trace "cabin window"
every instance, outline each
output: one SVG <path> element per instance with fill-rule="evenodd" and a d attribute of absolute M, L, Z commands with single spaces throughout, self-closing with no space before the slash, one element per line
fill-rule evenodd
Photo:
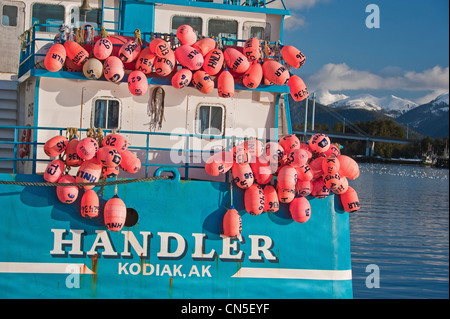
<path fill-rule="evenodd" d="M 64 7 L 60 5 L 55 5 L 34 3 L 32 7 L 32 23 L 51 25 L 55 25 L 55 27 L 49 26 L 37 26 L 35 31 L 48 32 L 59 32 L 60 25 L 64 24 Z"/>
<path fill-rule="evenodd" d="M 71 8 L 70 15 L 70 22 L 76 27 L 81 27 L 87 24 L 91 25 L 95 28 L 99 28 L 101 24 L 101 9 L 92 8 L 90 11 L 83 10 L 78 7 L 75 6 Z"/>
<path fill-rule="evenodd" d="M 17 26 L 18 11 L 18 7 L 14 6 L 6 5 L 4 5 L 2 11 L 2 25 L 5 26 Z"/>
<path fill-rule="evenodd" d="M 252 26 L 251 29 L 250 34 L 251 32 L 251 37 L 254 37 L 261 40 L 265 40 L 265 31 L 263 27 Z"/>
<path fill-rule="evenodd" d="M 202 35 L 202 19 L 198 17 L 180 16 L 174 16 L 172 19 L 172 33 L 176 34 L 178 28 L 182 25 L 189 25 L 196 31 L 198 35 Z"/>
<path fill-rule="evenodd" d="M 210 19 L 208 25 L 208 31 L 209 37 L 220 38 L 218 37 L 224 38 L 237 39 L 238 27 L 238 21 L 233 20 Z M 227 45 L 233 45 L 235 44 L 232 40 L 231 43 L 224 43 Z"/>
<path fill-rule="evenodd" d="M 224 119 L 224 110 L 223 106 L 213 105 L 201 105 L 198 110 L 198 124 L 197 128 L 198 134 L 211 135 L 223 135 Z"/>
<path fill-rule="evenodd" d="M 94 101 L 94 105 L 92 117 L 92 121 L 91 125 L 95 128 L 114 129 L 119 129 L 120 105 L 120 101 L 115 99 L 99 98 Z"/>

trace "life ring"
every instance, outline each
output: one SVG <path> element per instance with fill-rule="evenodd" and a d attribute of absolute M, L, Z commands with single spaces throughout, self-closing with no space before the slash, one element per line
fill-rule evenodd
<path fill-rule="evenodd" d="M 22 144 L 31 142 L 31 129 L 24 129 L 22 132 L 22 134 L 20 140 L 21 144 L 19 146 L 19 157 L 22 158 L 26 157 L 29 153 L 30 148 L 30 144 Z M 26 125 L 29 126 L 31 125 Z"/>

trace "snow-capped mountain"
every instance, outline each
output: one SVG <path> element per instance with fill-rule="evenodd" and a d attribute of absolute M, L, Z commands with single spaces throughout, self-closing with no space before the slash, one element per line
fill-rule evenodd
<path fill-rule="evenodd" d="M 401 115 L 417 107 L 418 104 L 409 100 L 404 99 L 397 97 L 393 95 L 388 96 L 379 98 L 368 94 L 362 94 L 346 98 L 335 102 L 327 106 L 334 108 L 355 109 L 362 109 L 370 111 L 376 111 L 384 113 L 389 116 L 396 118 Z"/>

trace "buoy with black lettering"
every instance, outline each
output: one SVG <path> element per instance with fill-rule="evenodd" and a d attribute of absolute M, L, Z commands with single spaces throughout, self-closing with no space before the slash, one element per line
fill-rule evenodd
<path fill-rule="evenodd" d="M 282 47 L 281 52 L 282 58 L 292 67 L 297 69 L 304 65 L 306 58 L 302 52 L 295 47 L 290 45 L 286 45 Z"/>
<path fill-rule="evenodd" d="M 296 149 L 300 149 L 300 141 L 296 135 L 292 134 L 286 134 L 288 135 L 284 135 L 279 141 L 279 145 L 283 148 L 284 152 L 286 155 Z"/>
<path fill-rule="evenodd" d="M 290 93 L 294 101 L 302 101 L 307 98 L 309 93 L 308 92 L 307 88 L 304 82 L 300 77 L 296 75 L 291 75 L 288 81 L 288 85 L 290 89 Z"/>
<path fill-rule="evenodd" d="M 61 154 L 66 150 L 68 143 L 68 141 L 66 137 L 62 135 L 58 135 L 48 140 L 44 145 L 44 151 L 47 156 L 51 157 L 55 157 Z"/>
<path fill-rule="evenodd" d="M 216 153 L 213 155 L 206 161 L 205 166 L 205 170 L 209 176 L 219 176 L 220 174 L 224 174 L 230 170 L 232 168 L 233 164 L 233 156 L 231 152 L 226 151 L 223 151 Z"/>
<path fill-rule="evenodd" d="M 140 160 L 135 153 L 132 152 L 128 150 L 126 150 L 121 152 L 121 155 L 122 159 L 120 165 L 120 166 L 124 171 L 128 173 L 135 174 L 140 170 L 141 166 L 142 165 Z"/>
<path fill-rule="evenodd" d="M 79 188 L 76 186 L 57 186 L 56 192 L 58 198 L 60 202 L 67 204 L 72 204 L 77 199 L 79 191 Z M 74 177 L 70 175 L 63 175 L 58 181 L 58 183 L 76 183 L 76 181 Z"/>
<path fill-rule="evenodd" d="M 77 167 L 81 165 L 83 161 L 78 155 L 77 152 L 77 146 L 79 142 L 78 138 L 75 137 L 70 141 L 68 143 L 65 154 L 65 164 L 68 166 L 73 167 Z"/>
<path fill-rule="evenodd" d="M 353 180 L 360 176 L 360 172 L 359 167 L 356 161 L 350 157 L 349 157 L 345 155 L 339 155 L 337 158 L 340 164 L 339 173 L 340 175 L 348 178 Z"/>
<path fill-rule="evenodd" d="M 301 149 L 295 149 L 291 151 L 291 152 L 287 154 L 286 163 L 286 164 L 291 166 L 294 167 L 301 167 L 307 164 L 308 159 L 308 155 L 305 150 Z"/>
<path fill-rule="evenodd" d="M 217 83 L 218 93 L 219 97 L 226 98 L 230 98 L 234 96 L 235 92 L 235 85 L 233 76 L 231 74 L 228 70 L 223 70 L 225 71 L 222 71 L 218 78 L 218 85 Z"/>
<path fill-rule="evenodd" d="M 250 187 L 254 182 L 254 177 L 253 173 L 249 164 L 247 163 L 242 164 L 234 163 L 232 167 L 232 171 L 233 179 L 234 183 L 240 188 L 242 189 L 246 189 Z"/>
<path fill-rule="evenodd" d="M 176 59 L 182 66 L 187 68 L 193 71 L 199 70 L 203 66 L 204 62 L 204 59 L 202 54 L 196 49 L 190 45 L 182 45 L 175 49 L 175 57 Z"/>
<path fill-rule="evenodd" d="M 324 173 L 324 174 L 328 174 L 333 175 L 338 173 L 340 168 L 340 163 L 338 159 L 338 158 L 333 155 L 331 155 L 329 156 L 324 158 L 324 159 L 322 162 L 322 169 Z"/>
<path fill-rule="evenodd" d="M 250 63 L 243 53 L 239 52 L 237 49 L 231 48 L 227 48 L 224 53 L 224 59 L 227 66 L 230 70 L 232 70 L 237 73 L 245 73 L 248 69 L 250 67 Z"/>
<path fill-rule="evenodd" d="M 318 154 L 324 153 L 325 152 L 329 149 L 330 145 L 330 141 L 329 137 L 324 134 L 320 133 L 317 133 L 310 138 L 309 145 L 310 149 L 314 152 Z"/>
<path fill-rule="evenodd" d="M 109 199 L 105 205 L 104 210 L 104 223 L 108 230 L 113 231 L 120 231 L 123 227 L 125 223 L 127 211 L 125 203 L 116 195 L 113 198 Z"/>
<path fill-rule="evenodd" d="M 292 201 L 289 206 L 289 210 L 291 214 L 291 216 L 294 220 L 295 221 L 299 223 L 304 223 L 308 221 L 310 219 L 311 215 L 311 207 L 309 202 L 306 197 L 302 196 L 296 196 Z"/>
<path fill-rule="evenodd" d="M 307 164 L 304 165 L 300 167 L 296 167 L 297 172 L 298 176 L 298 179 L 302 181 L 311 181 L 313 178 L 313 173 L 310 166 Z"/>
<path fill-rule="evenodd" d="M 231 208 L 229 209 L 228 209 L 224 216 L 223 221 L 223 235 L 229 237 L 237 237 L 241 235 L 242 227 L 242 221 L 241 217 L 236 209 L 232 208 Z"/>
<path fill-rule="evenodd" d="M 96 58 L 100 60 L 104 60 L 109 57 L 112 53 L 113 49 L 113 45 L 111 41 L 107 38 L 99 38 L 94 45 L 93 50 L 93 54 Z"/>
<path fill-rule="evenodd" d="M 257 61 L 261 58 L 262 52 L 261 44 L 260 40 L 254 37 L 251 37 L 253 38 L 249 38 L 244 44 L 244 47 L 243 52 L 249 61 L 253 62 Z"/>
<path fill-rule="evenodd" d="M 129 63 L 135 61 L 136 59 L 139 55 L 141 51 L 141 46 L 139 42 L 135 40 L 129 40 L 128 42 L 124 43 L 121 47 L 119 51 L 118 56 L 123 63 Z"/>
<path fill-rule="evenodd" d="M 77 153 L 80 158 L 86 161 L 92 159 L 96 154 L 99 148 L 98 142 L 93 138 L 91 137 L 87 137 L 83 139 L 77 144 Z"/>
<path fill-rule="evenodd" d="M 192 71 L 186 68 L 183 68 L 176 72 L 174 76 L 172 77 L 171 82 L 172 86 L 176 88 L 177 89 L 181 89 L 188 86 L 192 79 L 192 75 L 193 77 Z"/>
<path fill-rule="evenodd" d="M 131 94 L 135 96 L 139 96 L 143 95 L 147 92 L 148 88 L 148 83 L 146 75 L 141 71 L 135 70 L 130 73 L 128 77 L 128 88 Z"/>
<path fill-rule="evenodd" d="M 209 93 L 214 89 L 214 82 L 212 79 L 209 74 L 202 70 L 197 70 L 194 74 L 191 82 L 198 90 L 204 94 L 208 94 Z"/>
<path fill-rule="evenodd" d="M 360 209 L 360 204 L 358 196 L 356 192 L 353 188 L 349 186 L 346 192 L 341 194 L 340 195 L 340 199 L 344 209 L 344 211 L 349 212 L 354 212 Z"/>
<path fill-rule="evenodd" d="M 167 76 L 172 73 L 175 67 L 176 61 L 174 52 L 171 49 L 170 52 L 164 56 L 163 57 L 159 56 L 158 55 L 155 59 L 154 65 L 154 69 L 157 74 L 161 76 Z"/>
<path fill-rule="evenodd" d="M 126 138 L 123 136 L 119 134 L 115 133 L 111 133 L 107 135 L 106 135 L 104 139 L 103 140 L 103 145 L 106 146 L 110 146 L 115 148 L 120 152 L 127 150 L 128 146 L 128 142 Z"/>
<path fill-rule="evenodd" d="M 103 64 L 104 75 L 106 79 L 107 80 L 114 83 L 120 82 L 125 73 L 125 71 L 123 63 L 118 57 L 114 56 L 111 56 L 106 59 L 105 60 Z"/>
<path fill-rule="evenodd" d="M 312 190 L 312 183 L 310 180 L 306 181 L 301 181 L 303 180 L 298 179 L 297 184 L 297 192 L 301 195 L 306 197 L 307 196 L 311 194 Z"/>
<path fill-rule="evenodd" d="M 244 198 L 245 206 L 246 211 L 251 215 L 259 215 L 264 211 L 265 201 L 264 192 L 261 186 L 255 183 L 245 190 Z"/>
<path fill-rule="evenodd" d="M 89 54 L 81 45 L 76 42 L 68 40 L 64 42 L 64 47 L 66 51 L 67 57 L 68 58 L 77 65 L 80 66 L 85 63 L 88 59 L 89 58 Z"/>
<path fill-rule="evenodd" d="M 96 58 L 89 58 L 83 65 L 83 73 L 87 79 L 97 80 L 100 79 L 103 74 L 103 63 L 99 60 Z"/>
<path fill-rule="evenodd" d="M 51 183 L 57 183 L 62 176 L 64 172 L 65 168 L 65 164 L 62 160 L 56 159 L 49 163 L 47 166 L 43 176 L 44 180 Z"/>
<path fill-rule="evenodd" d="M 192 45 L 197 42 L 197 35 L 194 29 L 189 25 L 182 25 L 177 29 L 176 36 L 183 46 L 184 45 Z"/>
<path fill-rule="evenodd" d="M 44 61 L 44 65 L 47 70 L 51 72 L 56 72 L 61 70 L 64 65 L 66 58 L 66 51 L 63 45 L 61 44 L 54 44 L 48 51 L 45 57 Z"/>
<path fill-rule="evenodd" d="M 222 69 L 224 62 L 224 56 L 223 52 L 219 49 L 213 49 L 209 52 L 208 52 L 204 58 L 203 70 L 210 75 L 217 75 Z"/>
<path fill-rule="evenodd" d="M 100 148 L 99 149 L 97 153 L 97 157 L 101 164 L 105 167 L 116 167 L 120 165 L 121 159 L 122 161 L 121 155 L 117 149 L 111 146 L 104 146 Z"/>
<path fill-rule="evenodd" d="M 204 38 L 202 39 L 201 39 L 192 45 L 192 46 L 200 52 L 204 57 L 212 50 L 216 47 L 216 42 L 214 39 L 210 38 Z"/>
<path fill-rule="evenodd" d="M 156 56 L 154 53 L 152 53 L 149 47 L 142 49 L 141 51 L 138 57 L 137 57 L 135 66 L 136 70 L 142 71 L 144 74 L 148 74 L 152 72 Z"/>
<path fill-rule="evenodd" d="M 278 211 L 279 209 L 279 201 L 277 192 L 274 186 L 270 185 L 266 185 L 264 188 L 264 198 L 265 200 L 264 211 L 270 213 L 274 213 Z"/>
<path fill-rule="evenodd" d="M 284 188 L 295 189 L 296 184 L 298 178 L 297 171 L 294 167 L 288 166 L 283 166 L 279 171 L 277 179 L 278 184 L 276 184 L 280 187 Z"/>
<path fill-rule="evenodd" d="M 153 40 L 152 40 L 149 45 L 150 51 L 157 55 L 159 57 L 165 57 L 171 53 L 173 53 L 172 49 L 170 48 L 170 44 L 166 41 L 162 39 L 158 38 L 157 38 Z"/>
<path fill-rule="evenodd" d="M 81 199 L 81 216 L 84 218 L 94 218 L 98 216 L 99 212 L 99 199 L 97 194 L 94 190 L 90 189 L 92 190 L 86 190 Z"/>
<path fill-rule="evenodd" d="M 100 164 L 97 164 L 91 161 L 86 161 L 84 162 L 83 162 L 78 170 L 76 177 L 76 182 L 81 183 L 94 183 L 98 182 L 101 175 L 102 167 Z M 86 190 L 94 188 L 94 185 L 83 185 L 84 189 Z"/>
<path fill-rule="evenodd" d="M 323 179 L 319 178 L 312 181 L 312 187 L 311 195 L 315 197 L 320 199 L 325 198 L 330 194 L 330 189 L 326 187 L 325 183 L 324 183 Z"/>
<path fill-rule="evenodd" d="M 250 163 L 251 168 L 253 173 L 255 182 L 256 182 L 261 185 L 265 185 L 269 183 L 271 181 L 272 177 L 272 170 L 269 164 L 265 159 L 264 157 L 256 157 L 253 161 L 253 157 L 252 155 L 252 160 Z"/>
<path fill-rule="evenodd" d="M 254 62 L 245 73 L 242 79 L 242 82 L 244 86 L 250 89 L 256 89 L 260 84 L 262 80 L 263 74 L 263 72 L 261 64 L 257 62 Z"/>
<path fill-rule="evenodd" d="M 290 75 L 288 70 L 287 70 L 285 66 L 274 60 L 266 60 L 268 61 L 264 62 L 262 68 L 264 77 L 272 83 L 276 85 L 283 85 L 287 83 L 289 79 Z"/>
<path fill-rule="evenodd" d="M 287 203 L 285 204 L 292 202 L 292 201 L 295 197 L 295 189 L 279 187 L 277 185 L 277 192 L 278 198 L 280 203 Z"/>

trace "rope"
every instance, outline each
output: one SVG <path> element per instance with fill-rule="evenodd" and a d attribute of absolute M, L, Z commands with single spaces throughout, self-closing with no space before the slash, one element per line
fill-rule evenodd
<path fill-rule="evenodd" d="M 92 186 L 90 185 L 97 186 L 103 186 L 123 184 L 139 182 L 159 180 L 160 179 L 172 179 L 168 176 L 159 176 L 157 177 L 149 177 L 140 179 L 124 180 L 104 181 L 100 182 L 84 183 L 60 183 L 38 182 L 28 182 L 6 181 L 0 181 L 0 184 L 12 185 L 25 186 L 43 186 L 47 187 L 52 186 Z"/>

